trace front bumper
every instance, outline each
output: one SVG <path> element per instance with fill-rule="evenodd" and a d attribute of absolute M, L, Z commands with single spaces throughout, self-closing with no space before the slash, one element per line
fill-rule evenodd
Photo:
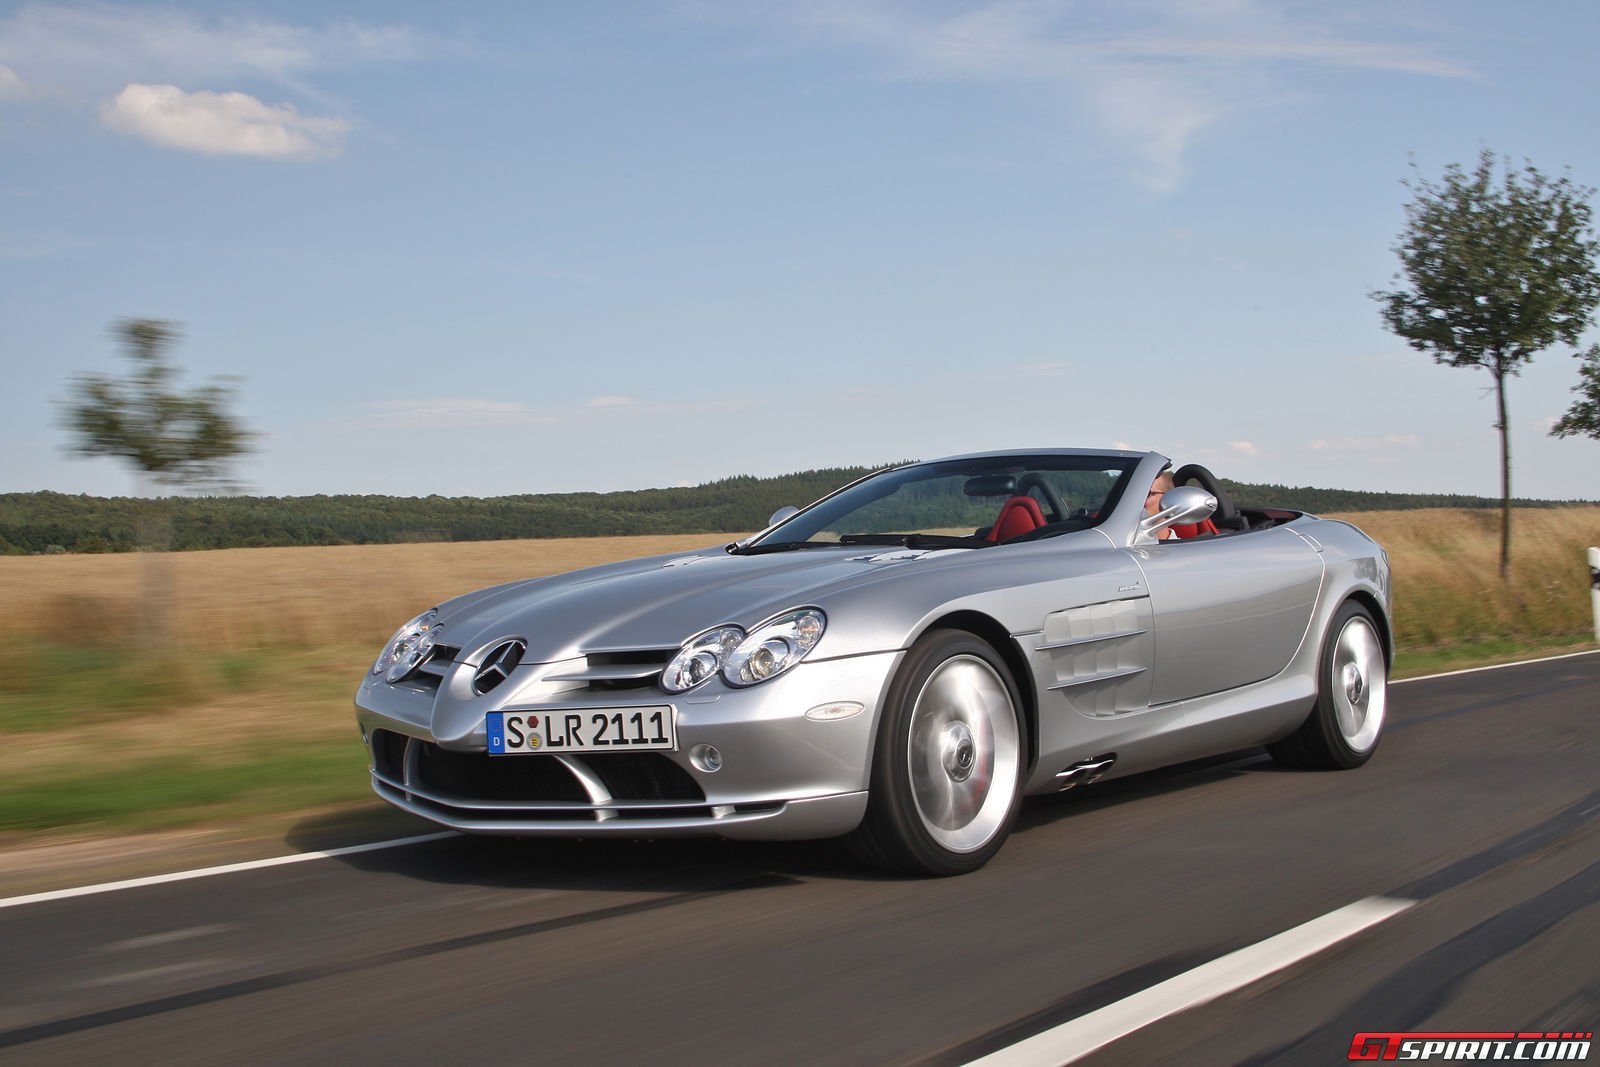
<path fill-rule="evenodd" d="M 686 694 L 668 696 L 653 687 L 627 690 L 566 689 L 553 693 L 542 677 L 561 673 L 562 664 L 525 665 L 515 683 L 486 697 L 468 698 L 446 678 L 435 694 L 367 677 L 356 697 L 357 716 L 371 759 L 372 786 L 377 795 L 398 808 L 465 833 L 525 836 L 660 836 L 711 835 L 741 839 L 798 839 L 837 836 L 857 826 L 865 811 L 873 742 L 882 695 L 902 652 L 803 663 L 775 681 L 746 689 L 726 688 L 719 680 Z M 483 716 L 489 711 L 626 709 L 664 704 L 675 709 L 677 751 L 488 756 Z M 805 717 L 813 707 L 844 700 L 862 705 L 863 711 L 848 718 L 820 721 Z M 714 745 L 723 761 L 715 773 L 699 769 L 687 754 L 700 744 Z"/>

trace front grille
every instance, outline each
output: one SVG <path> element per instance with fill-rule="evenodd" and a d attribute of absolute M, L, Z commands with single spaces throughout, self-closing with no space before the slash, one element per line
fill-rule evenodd
<path fill-rule="evenodd" d="M 679 648 L 619 650 L 587 653 L 582 669 L 550 676 L 547 680 L 558 682 L 580 682 L 590 691 L 612 691 L 648 688 L 655 685 L 663 668 L 678 652 Z"/>
<path fill-rule="evenodd" d="M 658 753 L 639 752 L 607 754 L 581 757 L 589 768 L 601 778 L 609 792 L 617 799 L 656 800 L 682 800 L 703 801 L 706 795 L 688 772 L 668 758 Z"/>
<path fill-rule="evenodd" d="M 371 733 L 370 742 L 375 770 L 380 776 L 402 783 L 404 777 L 405 754 L 408 738 L 403 735 L 385 730 L 376 730 Z"/>
<path fill-rule="evenodd" d="M 414 784 L 431 792 L 468 799 L 514 801 L 566 801 L 583 803 L 589 800 L 579 781 L 555 759 L 536 756 L 514 757 L 490 757 L 485 754 L 451 752 L 432 744 L 419 742 Z"/>
<path fill-rule="evenodd" d="M 421 793 L 441 806 L 471 808 L 478 802 L 515 814 L 518 805 L 574 805 L 578 817 L 591 817 L 595 809 L 590 793 L 562 760 L 573 760 L 600 781 L 612 801 L 642 803 L 661 802 L 674 805 L 705 802 L 705 793 L 687 771 L 661 752 L 604 753 L 558 757 L 548 755 L 494 756 L 479 752 L 457 752 L 387 730 L 374 730 L 370 740 L 376 778 L 396 790 Z M 645 808 L 628 811 L 629 817 L 653 817 Z M 541 807 L 541 816 L 551 812 Z"/>

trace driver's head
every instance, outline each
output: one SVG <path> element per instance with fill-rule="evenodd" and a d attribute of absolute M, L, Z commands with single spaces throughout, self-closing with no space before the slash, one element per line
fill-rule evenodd
<path fill-rule="evenodd" d="M 1160 500 L 1163 494 L 1174 487 L 1174 480 L 1170 470 L 1163 470 L 1155 479 L 1146 497 L 1145 507 L 1146 513 L 1152 515 L 1160 511 Z"/>

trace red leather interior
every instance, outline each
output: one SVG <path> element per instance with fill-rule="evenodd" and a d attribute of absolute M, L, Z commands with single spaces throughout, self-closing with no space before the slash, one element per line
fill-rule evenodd
<path fill-rule="evenodd" d="M 1219 530 L 1209 517 L 1196 524 L 1174 524 L 1171 528 L 1176 538 L 1184 539 L 1191 538 L 1204 534 L 1218 534 Z"/>
<path fill-rule="evenodd" d="M 1007 500 L 1002 507 L 994 524 L 990 529 L 986 539 L 991 542 L 1003 541 L 1032 531 L 1046 524 L 1044 516 L 1036 500 L 1028 496 L 1016 496 Z"/>

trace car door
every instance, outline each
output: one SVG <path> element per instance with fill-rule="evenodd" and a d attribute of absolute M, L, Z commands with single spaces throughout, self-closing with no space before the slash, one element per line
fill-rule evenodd
<path fill-rule="evenodd" d="M 1209 538 L 1169 540 L 1129 549 L 1144 573 L 1152 610 L 1153 646 L 1150 701 L 1155 706 L 1229 690 L 1271 677 L 1283 670 L 1304 638 L 1324 575 L 1320 553 L 1289 529 L 1276 528 Z"/>
<path fill-rule="evenodd" d="M 990 613 L 1006 622 L 1020 651 L 1027 658 L 1037 702 L 1038 762 L 1026 788 L 1040 793 L 1060 784 L 1053 777 L 1071 765 L 1108 753 L 1117 753 L 1119 767 L 1137 764 L 1140 751 L 1177 720 L 1162 712 L 1150 714 L 1150 671 L 1153 634 L 1144 577 L 1135 560 L 1094 533 L 1084 544 L 1098 544 L 1100 550 L 1066 554 L 1040 543 L 1028 584 L 1005 591 L 1003 604 L 996 602 Z"/>

